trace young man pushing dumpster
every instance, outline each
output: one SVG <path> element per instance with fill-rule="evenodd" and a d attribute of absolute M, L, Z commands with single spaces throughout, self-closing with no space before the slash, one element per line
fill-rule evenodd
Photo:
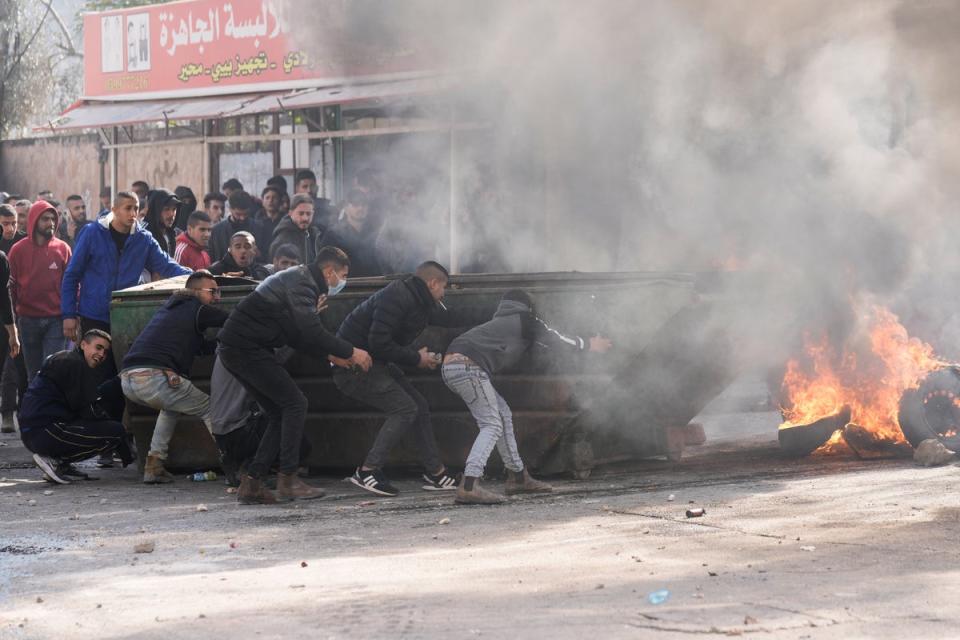
<path fill-rule="evenodd" d="M 424 347 L 418 351 L 410 345 L 429 324 L 448 325 L 450 320 L 441 304 L 448 281 L 448 274 L 445 268 L 434 261 L 421 263 L 414 274 L 393 282 L 364 301 L 350 313 L 340 326 L 337 336 L 370 351 L 375 361 L 369 372 L 360 374 L 343 369 L 334 371 L 334 381 L 339 390 L 347 396 L 383 411 L 387 417 L 364 461 L 351 478 L 352 484 L 377 495 L 394 496 L 399 493 L 381 471 L 391 450 L 412 427 L 424 472 L 424 490 L 456 490 L 457 478 L 448 473 L 440 458 L 427 401 L 412 385 L 398 365 L 434 370 L 441 362 Z"/>
<path fill-rule="evenodd" d="M 344 366 L 369 370 L 372 360 L 367 352 L 327 332 L 318 314 L 318 303 L 321 297 L 339 292 L 345 283 L 350 263 L 346 254 L 335 247 L 322 247 L 313 262 L 276 273 L 265 280 L 237 305 L 221 332 L 219 357 L 224 366 L 247 388 L 269 417 L 269 424 L 252 463 L 241 479 L 237 500 L 244 504 L 272 504 L 278 500 L 322 498 L 324 492 L 303 482 L 297 475 L 301 440 L 308 401 L 285 368 L 276 360 L 275 349 L 289 345 L 299 352 L 325 359 L 332 355 Z M 260 483 L 278 457 L 277 496 Z"/>
<path fill-rule="evenodd" d="M 539 493 L 552 491 L 552 486 L 531 477 L 520 456 L 513 428 L 512 414 L 508 405 L 491 383 L 491 376 L 515 365 L 534 344 L 577 351 L 607 352 L 611 345 L 610 340 L 597 336 L 587 339 L 576 336 L 568 337 L 551 328 L 536 315 L 531 297 L 522 290 L 512 290 L 505 293 L 492 319 L 455 338 L 449 346 L 443 361 L 442 374 L 445 384 L 463 399 L 475 420 L 480 431 L 468 455 L 463 479 L 457 491 L 455 502 L 463 504 L 496 504 L 504 501 L 504 497 L 480 487 L 480 481 L 488 458 L 496 446 L 508 474 L 505 491 L 509 495 L 524 493 Z"/>
<path fill-rule="evenodd" d="M 165 468 L 169 444 L 181 415 L 199 417 L 210 430 L 210 398 L 189 380 L 195 355 L 215 352 L 216 342 L 205 337 L 207 329 L 222 327 L 229 314 L 216 306 L 221 296 L 219 287 L 211 272 L 202 270 L 192 273 L 187 279 L 183 289 L 174 292 L 135 339 L 123 360 L 120 377 L 124 395 L 131 401 L 159 410 L 144 468 L 143 483 L 154 484 L 173 482 L 173 477 Z"/>

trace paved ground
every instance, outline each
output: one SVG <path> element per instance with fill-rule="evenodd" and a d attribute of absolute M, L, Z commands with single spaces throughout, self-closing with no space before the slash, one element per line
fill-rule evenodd
<path fill-rule="evenodd" d="M 12 437 L 0 441 L 0 563 L 0 638 L 113 639 L 281 638 L 654 637 L 758 634 L 768 638 L 958 637 L 960 582 L 958 468 L 921 469 L 904 460 L 809 459 L 791 462 L 780 457 L 775 446 L 775 413 L 729 413 L 721 403 L 704 417 L 711 442 L 676 465 L 655 461 L 602 470 L 585 483 L 558 479 L 556 495 L 516 500 L 503 507 L 454 507 L 448 497 L 422 492 L 411 477 L 401 482 L 400 498 L 374 501 L 333 476 L 314 480 L 332 495 L 321 501 L 271 508 L 239 507 L 221 484 L 180 482 L 164 488 L 139 485 L 133 470 L 104 471 L 100 481 L 59 488 L 41 482 Z M 705 507 L 707 516 L 689 520 L 684 513 L 691 506 Z M 134 554 L 134 545 L 150 540 L 156 547 L 152 553 Z M 648 595 L 661 589 L 670 592 L 664 603 L 652 604 Z"/>

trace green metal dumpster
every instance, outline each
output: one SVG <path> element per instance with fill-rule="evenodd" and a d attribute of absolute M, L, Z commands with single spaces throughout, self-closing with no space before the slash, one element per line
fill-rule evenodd
<path fill-rule="evenodd" d="M 639 362 L 655 374 L 674 365 L 672 353 L 690 351 L 683 323 L 695 323 L 706 303 L 698 288 L 703 278 L 691 273 L 539 273 L 453 276 L 444 303 L 465 319 L 463 328 L 428 327 L 415 343 L 442 352 L 456 334 L 491 317 L 504 291 L 520 287 L 534 296 L 540 315 L 559 329 L 584 336 L 599 334 L 612 338 L 615 348 L 607 354 L 560 354 L 534 349 L 515 370 L 497 376 L 494 382 L 512 408 L 520 451 L 530 467 L 544 473 L 571 471 L 582 475 L 599 462 L 667 454 L 671 446 L 666 437 L 667 427 L 685 424 L 736 375 L 729 367 L 699 368 L 697 379 L 708 380 L 696 393 L 651 411 L 629 406 L 631 390 L 623 385 L 624 372 L 635 372 Z M 332 382 L 329 364 L 298 353 L 287 366 L 309 400 L 305 433 L 312 445 L 311 468 L 350 469 L 361 462 L 383 420 L 382 415 L 341 395 Z M 435 432 L 444 462 L 454 468 L 462 468 L 477 428 L 461 400 L 443 385 L 439 372 L 409 371 L 412 382 L 430 401 Z M 183 285 L 183 276 L 113 293 L 110 320 L 114 335 L 114 356 L 119 364 L 135 338 L 170 293 Z M 171 443 L 169 467 L 189 471 L 217 467 L 218 457 L 213 440 L 199 421 L 184 419 Z M 332 332 L 357 304 L 390 282 L 394 277 L 351 279 L 345 292 L 330 299 L 322 321 Z M 147 450 L 156 415 L 152 410 L 129 403 L 129 424 L 141 452 Z M 222 305 L 229 309 L 255 288 L 256 283 L 239 279 L 221 280 Z M 198 357 L 190 378 L 202 388 L 208 389 L 213 357 Z M 391 465 L 414 465 L 418 460 L 412 442 L 405 442 L 392 453 Z M 604 411 L 611 401 L 628 404 L 616 412 Z M 672 344 L 659 344 L 666 335 Z"/>

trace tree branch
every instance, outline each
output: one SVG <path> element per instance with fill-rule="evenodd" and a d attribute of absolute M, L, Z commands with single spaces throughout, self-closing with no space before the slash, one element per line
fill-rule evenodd
<path fill-rule="evenodd" d="M 64 21 L 52 4 L 52 0 L 39 0 L 42 5 L 46 7 L 56 22 L 66 42 L 66 46 L 58 43 L 58 47 L 67 55 L 83 58 L 83 53 L 77 50 L 69 31 Z"/>
<path fill-rule="evenodd" d="M 52 5 L 46 5 L 47 10 L 41 18 L 36 29 L 27 42 L 23 49 L 19 51 L 17 57 L 7 70 L 7 71 L 4 77 L 4 81 L 8 80 L 13 72 L 19 65 L 27 51 L 28 51 L 39 34 L 47 17 L 50 13 L 52 9 Z"/>

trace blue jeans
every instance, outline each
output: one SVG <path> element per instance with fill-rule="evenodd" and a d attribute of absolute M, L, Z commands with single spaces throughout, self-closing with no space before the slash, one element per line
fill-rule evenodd
<path fill-rule="evenodd" d="M 20 340 L 28 378 L 30 382 L 39 370 L 44 360 L 50 355 L 66 349 L 66 340 L 63 335 L 61 317 L 19 317 L 17 321 L 20 336 Z"/>
<path fill-rule="evenodd" d="M 506 469 L 515 472 L 523 471 L 524 465 L 519 453 L 513 427 L 512 413 L 506 402 L 494 388 L 487 373 L 474 363 L 452 362 L 442 366 L 442 376 L 445 384 L 462 398 L 476 421 L 480 431 L 467 458 L 464 475 L 471 477 L 481 477 L 492 450 L 496 446 Z"/>
<path fill-rule="evenodd" d="M 152 368 L 133 368 L 122 371 L 120 375 L 123 393 L 131 401 L 159 410 L 159 416 L 156 423 L 151 441 L 149 455 L 154 455 L 163 460 L 167 458 L 169 443 L 173 436 L 178 419 L 182 415 L 200 417 L 211 431 L 209 396 L 194 386 L 188 379 L 181 377 L 178 387 L 172 387 L 162 369 Z"/>

